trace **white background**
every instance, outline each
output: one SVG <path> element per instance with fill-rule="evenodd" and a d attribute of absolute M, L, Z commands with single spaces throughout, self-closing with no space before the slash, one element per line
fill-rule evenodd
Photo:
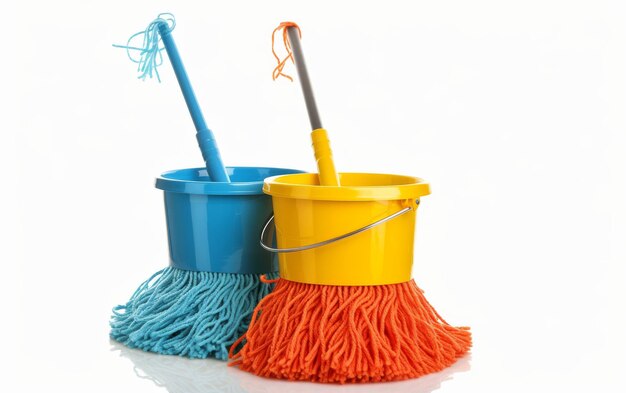
<path fill-rule="evenodd" d="M 132 392 L 319 392 L 323 391 L 372 392 L 565 391 L 624 391 L 626 268 L 626 14 L 622 1 L 527 0 L 523 1 L 253 1 L 247 2 L 61 1 L 22 1 L 3 6 L 0 100 L 1 236 L 3 259 L 0 281 L 2 307 L 1 391 Z M 126 300 L 138 284 L 168 263 L 161 192 L 153 188 L 153 178 L 164 170 L 202 165 L 191 124 L 169 62 L 160 69 L 164 83 L 137 81 L 135 67 L 113 43 L 122 44 L 163 10 L 175 13 L 178 24 L 174 34 L 208 121 L 217 136 L 226 164 L 291 167 L 314 171 L 306 115 L 298 84 L 271 80 L 270 32 L 281 20 L 296 20 L 303 29 L 303 43 L 325 126 L 329 129 L 339 170 L 397 173 L 423 177 L 432 184 L 432 195 L 424 198 L 418 218 L 414 278 L 449 323 L 472 326 L 475 341 L 471 356 L 442 373 L 403 383 L 342 387 L 267 381 L 213 361 L 193 361 L 126 350 L 108 341 L 110 307 Z"/>

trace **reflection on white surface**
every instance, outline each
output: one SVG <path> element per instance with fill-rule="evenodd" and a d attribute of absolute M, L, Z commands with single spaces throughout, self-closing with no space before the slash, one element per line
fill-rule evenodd
<path fill-rule="evenodd" d="M 226 393 L 291 393 L 297 389 L 298 393 L 331 392 L 366 392 L 370 393 L 397 392 L 428 393 L 438 389 L 443 382 L 451 380 L 455 373 L 464 372 L 470 370 L 471 354 L 464 357 L 448 368 L 438 373 L 432 374 L 416 379 L 398 382 L 343 385 L 332 385 L 302 382 L 293 382 L 261 378 L 228 366 L 223 362 L 212 359 L 191 359 L 175 356 L 158 355 L 128 348 L 112 340 L 112 351 L 119 353 L 121 357 L 129 359 L 133 363 L 135 374 L 140 378 L 152 381 L 156 386 L 164 388 L 170 393 L 211 393 L 215 392 Z"/>

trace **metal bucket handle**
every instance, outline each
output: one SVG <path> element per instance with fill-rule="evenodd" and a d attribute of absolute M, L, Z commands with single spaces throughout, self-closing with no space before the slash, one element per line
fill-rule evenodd
<path fill-rule="evenodd" d="M 312 249 L 331 244 L 340 240 L 348 238 L 373 228 L 413 210 L 413 207 L 408 206 L 399 211 L 360 228 L 350 232 L 317 243 L 291 248 L 275 248 L 266 244 L 266 237 L 267 233 L 273 234 L 276 227 L 272 225 L 269 232 L 268 229 L 275 219 L 273 214 L 266 223 L 261 233 L 260 240 L 260 245 L 266 250 L 275 253 L 289 253 L 303 251 Z M 414 204 L 419 205 L 419 199 L 416 199 Z"/>

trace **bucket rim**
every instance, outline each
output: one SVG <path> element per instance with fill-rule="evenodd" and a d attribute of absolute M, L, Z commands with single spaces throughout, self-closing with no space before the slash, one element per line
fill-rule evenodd
<path fill-rule="evenodd" d="M 304 173 L 286 174 L 269 177 L 264 181 L 263 192 L 274 197 L 300 199 L 338 201 L 362 201 L 416 199 L 430 194 L 430 185 L 421 178 L 411 176 L 380 173 L 343 172 L 339 174 L 341 184 L 355 182 L 359 185 L 319 186 L 318 173 Z M 374 185 L 362 185 L 357 183 L 367 183 L 368 179 Z M 392 184 L 376 184 L 388 180 Z"/>
<path fill-rule="evenodd" d="M 279 176 L 287 174 L 295 174 L 304 173 L 304 171 L 288 168 L 243 166 L 226 166 L 227 173 L 235 180 L 237 177 L 238 173 L 245 173 L 247 177 L 255 175 L 255 171 L 257 172 L 258 180 L 235 181 L 229 182 L 216 182 L 186 178 L 190 176 L 197 176 L 203 172 L 206 177 L 206 168 L 202 167 L 188 168 L 170 170 L 164 172 L 155 179 L 155 188 L 168 192 L 201 195 L 259 195 L 263 194 L 262 188 L 264 179 L 270 176 Z"/>

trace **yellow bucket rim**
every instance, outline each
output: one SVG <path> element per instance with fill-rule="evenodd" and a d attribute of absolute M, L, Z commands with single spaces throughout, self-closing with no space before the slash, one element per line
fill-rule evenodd
<path fill-rule="evenodd" d="M 279 175 L 264 179 L 263 192 L 274 197 L 301 199 L 339 201 L 361 201 L 414 199 L 430 194 L 430 185 L 421 178 L 403 175 L 368 173 L 338 173 L 341 186 L 320 186 L 317 173 L 298 173 L 300 174 Z"/>

